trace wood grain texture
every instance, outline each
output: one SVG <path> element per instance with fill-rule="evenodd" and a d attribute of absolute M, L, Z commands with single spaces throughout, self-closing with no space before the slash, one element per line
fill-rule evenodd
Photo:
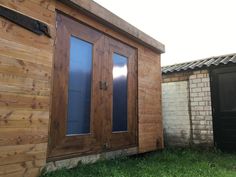
<path fill-rule="evenodd" d="M 138 50 L 138 104 L 138 132 L 139 152 L 141 153 L 163 148 L 163 129 L 162 124 L 161 101 L 161 75 L 160 58 L 160 54 L 155 52 L 128 38 L 116 31 L 111 30 L 111 29 L 88 17 L 84 14 L 80 12 L 61 3 L 56 3 L 56 8 L 61 11 L 86 24 L 93 27 L 98 30 L 132 46 Z M 147 141 L 145 141 L 145 131 L 142 130 L 140 125 L 143 124 L 143 126 L 147 127 L 150 125 L 147 123 L 152 123 L 156 125 L 156 130 L 152 132 L 155 138 L 147 137 Z M 148 141 L 153 143 L 148 143 Z"/>
<path fill-rule="evenodd" d="M 41 128 L 46 129 L 44 128 L 48 126 L 49 118 L 48 120 L 49 111 L 45 111 L 37 110 L 34 111 L 30 110 L 26 110 L 11 108 L 10 109 L 0 108 L 0 127 L 9 128 Z"/>
<path fill-rule="evenodd" d="M 26 45 L 37 48 L 43 50 L 49 51 L 53 49 L 53 42 L 54 42 L 52 38 L 49 39 L 47 36 L 43 35 L 40 36 L 23 28 L 16 24 L 5 19 L 1 17 L 0 18 L 0 35 L 2 39 L 6 39 L 17 43 Z"/>
<path fill-rule="evenodd" d="M 121 42 L 109 37 L 105 38 L 106 43 L 104 48 L 107 49 L 108 57 L 105 58 L 106 61 L 102 70 L 108 72 L 104 72 L 104 80 L 108 81 L 108 85 L 110 85 L 107 90 L 105 95 L 104 93 L 104 98 L 107 105 L 107 110 L 105 116 L 107 121 L 105 126 L 107 127 L 106 131 L 104 135 L 107 139 L 102 143 L 108 143 L 109 150 L 122 149 L 128 147 L 137 146 L 137 99 L 136 101 L 137 95 L 137 53 L 136 49 L 129 46 Z M 112 132 L 113 100 L 113 89 L 112 84 L 113 86 L 113 57 L 114 53 L 127 57 L 127 69 L 128 73 L 127 78 L 127 122 L 128 120 L 127 132 Z"/>
<path fill-rule="evenodd" d="M 49 161 L 60 158 L 71 157 L 76 155 L 79 156 L 87 154 L 98 153 L 104 150 L 113 150 L 125 148 L 137 145 L 137 103 L 136 99 L 137 95 L 137 58 L 135 49 L 125 44 L 103 34 L 89 27 L 77 22 L 73 19 L 62 14 L 58 13 L 57 18 L 57 32 L 58 36 L 56 46 L 56 50 L 54 66 L 54 79 L 52 111 L 51 137 L 49 153 Z M 91 110 L 90 134 L 71 136 L 66 136 L 67 110 L 68 91 L 69 65 L 70 58 L 69 49 L 69 40 L 71 35 L 78 37 L 93 44 L 93 66 Z M 112 133 L 112 110 L 113 80 L 112 76 L 113 64 L 113 53 L 118 53 L 128 58 L 128 108 L 128 132 L 120 132 Z M 107 90 L 101 90 L 98 82 L 102 80 L 107 81 L 109 86 Z"/>
<path fill-rule="evenodd" d="M 52 63 L 55 35 L 55 2 L 53 1 L 15 0 L 0 0 L 0 5 L 11 9 L 30 17 L 48 24 L 52 38 L 37 35 L 1 17 L 0 18 L 0 177 L 36 177 L 46 162 L 47 143 L 48 139 L 49 111 L 50 102 L 51 82 Z"/>
<path fill-rule="evenodd" d="M 101 90 L 98 88 L 98 84 L 101 79 L 101 73 L 99 70 L 98 65 L 100 65 L 100 61 L 103 57 L 102 46 L 103 48 L 104 39 L 103 35 L 95 30 L 77 22 L 70 18 L 58 13 L 57 16 L 57 39 L 55 52 L 54 65 L 53 93 L 52 106 L 52 115 L 51 119 L 52 121 L 50 135 L 51 140 L 49 147 L 49 158 L 54 159 L 60 157 L 70 157 L 75 155 L 81 155 L 88 154 L 92 152 L 100 152 L 101 150 L 100 140 L 101 126 L 96 122 L 101 122 L 102 115 L 99 117 L 101 109 L 98 108 L 103 105 L 96 102 L 102 100 Z M 93 44 L 93 61 L 92 80 L 91 97 L 92 95 L 91 104 L 90 133 L 82 136 L 67 136 L 67 110 L 69 74 L 70 50 L 70 37 L 71 35 L 75 36 L 81 39 L 89 42 Z"/>
<path fill-rule="evenodd" d="M 0 166 L 0 176 L 11 176 L 18 177 L 30 175 L 35 176 L 37 176 L 41 167 L 44 166 L 46 159 L 45 160 L 46 153 L 47 143 L 41 143 L 39 144 L 29 144 L 14 146 L 16 145 L 4 146 L 0 146 L 0 159 L 1 157 Z M 33 175 L 31 170 L 34 169 L 33 171 L 35 171 L 36 167 L 38 169 L 38 173 Z"/>
<path fill-rule="evenodd" d="M 7 39 L 0 38 L 0 55 L 17 59 L 24 61 L 28 61 L 37 64 L 45 65 L 46 66 L 51 67 L 52 63 L 52 58 L 53 54 L 52 51 L 45 51 L 41 50 L 38 48 L 36 48 L 29 46 L 17 43 L 13 41 L 5 40 Z"/>
<path fill-rule="evenodd" d="M 6 7 L 43 22 L 49 26 L 53 38 L 48 38 L 44 36 L 38 36 L 20 27 L 5 19 L 0 18 L 0 177 L 34 177 L 38 176 L 40 170 L 46 162 L 47 155 L 48 135 L 48 128 L 50 123 L 51 105 L 51 94 L 53 70 L 53 61 L 56 36 L 56 27 L 55 25 L 56 9 L 97 30 L 104 34 L 135 48 L 138 52 L 138 84 L 137 88 L 138 92 L 136 99 L 138 103 L 138 136 L 139 152 L 146 152 L 158 149 L 163 147 L 162 123 L 161 114 L 161 90 L 160 55 L 139 43 L 117 31 L 115 31 L 92 18 L 77 10 L 55 0 L 0 0 L 0 5 Z M 98 114 L 97 110 L 102 110 L 99 115 L 103 115 L 106 111 L 106 107 L 102 98 L 103 94 L 93 94 L 94 102 L 98 106 L 91 108 Z M 103 58 L 103 51 L 96 50 L 100 53 L 99 60 Z M 103 123 L 98 121 L 95 127 L 101 127 Z M 93 65 L 102 65 L 98 62 Z M 101 48 L 100 43 L 96 47 Z M 99 89 L 95 85 L 94 90 Z M 94 80 L 99 79 L 98 75 Z M 97 74 L 102 76 L 102 73 Z"/>
<path fill-rule="evenodd" d="M 54 20 L 55 14 L 54 16 L 54 11 L 49 10 L 45 8 L 43 8 L 43 3 L 35 3 L 35 1 L 31 0 L 1 0 L 0 3 L 0 5 L 8 8 L 19 12 L 30 17 L 38 20 L 48 24 L 50 25 L 54 25 Z M 53 0 L 52 2 L 54 3 Z M 51 8 L 53 8 L 52 6 Z"/>
<path fill-rule="evenodd" d="M 139 52 L 138 69 L 138 93 L 139 97 L 138 99 L 139 111 L 138 109 L 139 115 L 139 152 L 145 152 L 152 151 L 158 149 L 163 149 L 163 130 L 162 125 L 161 102 L 161 76 L 160 59 L 160 55 L 153 52 L 145 48 L 140 48 Z"/>

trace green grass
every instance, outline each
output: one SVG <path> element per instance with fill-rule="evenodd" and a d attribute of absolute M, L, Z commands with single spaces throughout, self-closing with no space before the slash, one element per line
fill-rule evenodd
<path fill-rule="evenodd" d="M 195 150 L 183 150 L 179 149 L 177 150 L 166 150 L 159 152 L 150 153 L 143 155 L 139 155 L 131 157 L 121 158 L 113 160 L 100 161 L 94 164 L 82 165 L 70 170 L 59 170 L 55 172 L 46 174 L 40 177 L 95 177 L 93 176 L 102 177 L 236 177 L 236 154 L 226 154 L 219 152 L 214 152 Z"/>

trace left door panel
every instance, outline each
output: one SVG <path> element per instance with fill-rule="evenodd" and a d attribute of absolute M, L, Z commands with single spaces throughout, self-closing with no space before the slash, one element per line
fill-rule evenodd
<path fill-rule="evenodd" d="M 52 104 L 51 125 L 48 156 L 49 160 L 54 159 L 77 156 L 81 154 L 87 154 L 101 151 L 102 125 L 102 108 L 104 105 L 102 102 L 102 93 L 98 86 L 102 76 L 101 69 L 103 56 L 104 36 L 99 32 L 68 17 L 58 13 L 57 16 L 57 35 L 55 52 L 53 81 Z"/>

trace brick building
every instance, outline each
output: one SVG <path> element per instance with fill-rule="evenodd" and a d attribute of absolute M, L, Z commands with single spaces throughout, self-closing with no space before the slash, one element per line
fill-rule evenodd
<path fill-rule="evenodd" d="M 236 96 L 236 54 L 213 57 L 169 66 L 162 67 L 162 104 L 163 110 L 164 132 L 166 146 L 189 146 L 194 145 L 208 147 L 216 146 L 223 150 L 228 150 L 235 149 L 236 131 L 236 108 L 236 101 L 233 101 Z"/>

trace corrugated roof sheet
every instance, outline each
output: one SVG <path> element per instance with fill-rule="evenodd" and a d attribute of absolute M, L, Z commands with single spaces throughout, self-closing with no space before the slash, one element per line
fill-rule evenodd
<path fill-rule="evenodd" d="M 162 67 L 162 73 L 170 73 L 183 71 L 199 69 L 204 68 L 208 68 L 213 66 L 224 65 L 231 63 L 236 63 L 236 53 L 232 54 L 224 55 L 220 56 L 216 56 L 208 58 L 192 61 L 178 64 L 166 66 Z"/>

